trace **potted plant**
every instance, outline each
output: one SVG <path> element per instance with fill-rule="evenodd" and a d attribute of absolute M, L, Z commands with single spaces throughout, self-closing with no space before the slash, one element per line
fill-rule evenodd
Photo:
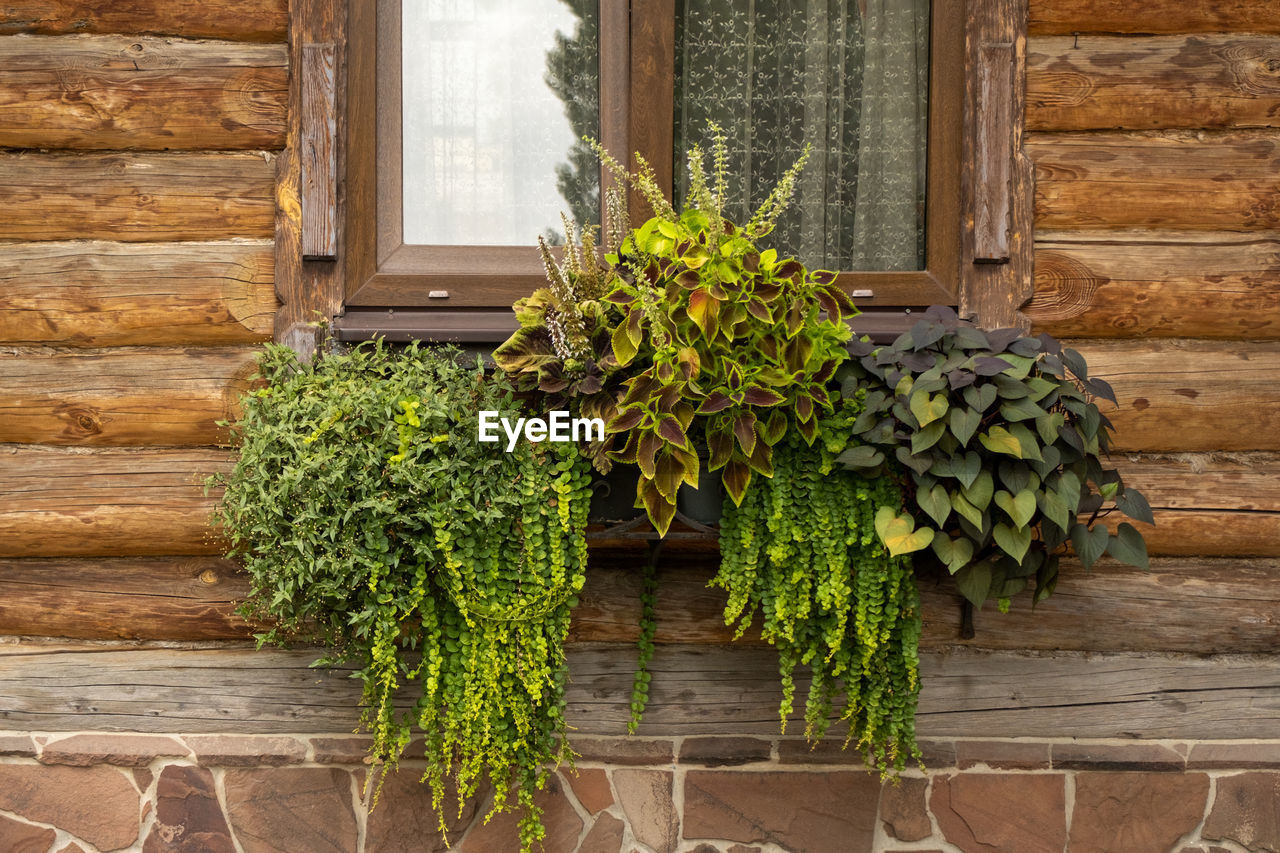
<path fill-rule="evenodd" d="M 363 725 L 372 733 L 374 766 L 393 767 L 415 731 L 423 737 L 433 803 L 441 813 L 448 779 L 465 800 L 487 781 L 494 788 L 494 811 L 519 803 L 521 848 L 528 850 L 544 832 L 532 797 L 557 762 L 570 758 L 564 722 L 565 643 L 571 606 L 584 581 L 590 468 L 573 445 L 519 443 L 512 452 L 476 440 L 477 413 L 515 406 L 511 384 L 449 349 L 391 349 L 380 344 L 320 357 L 303 366 L 288 348 L 269 345 L 259 367 L 266 385 L 248 396 L 237 430 L 241 455 L 228 477 L 217 515 L 252 583 L 243 615 L 271 625 L 258 642 L 305 642 L 326 647 L 322 663 L 351 663 L 363 686 Z"/>
<path fill-rule="evenodd" d="M 1048 335 L 1025 336 L 1014 328 L 984 332 L 960 321 L 952 309 L 935 306 L 910 330 L 885 347 L 858 340 L 850 348 L 855 357 L 842 381 L 845 398 L 859 401 L 862 411 L 849 430 L 860 445 L 844 452 L 839 461 L 851 468 L 870 472 L 889 466 L 904 472 L 905 512 L 880 512 L 876 530 L 893 553 L 914 553 L 917 562 L 946 569 L 966 598 L 975 606 L 992 597 L 1006 610 L 1012 596 L 1030 586 L 1037 602 L 1053 593 L 1060 561 L 1068 543 L 1086 568 L 1104 554 L 1145 569 L 1149 561 L 1140 531 L 1124 521 L 1109 529 L 1105 518 L 1115 511 L 1149 524 L 1155 522 L 1145 497 L 1100 460 L 1109 447 L 1111 424 L 1095 403 L 1097 397 L 1115 402 L 1114 392 L 1106 381 L 1089 377 L 1085 359 Z"/>

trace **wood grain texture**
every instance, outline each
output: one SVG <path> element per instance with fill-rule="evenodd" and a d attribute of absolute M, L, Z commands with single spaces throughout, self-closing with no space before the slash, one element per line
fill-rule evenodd
<path fill-rule="evenodd" d="M 268 156 L 257 154 L 130 154 L 86 153 L 76 154 L 0 153 L 0 205 L 7 213 L 0 221 L 0 239 L 37 241 L 79 239 L 138 242 L 193 240 L 202 241 L 238 237 L 260 238 L 272 236 L 274 215 L 274 169 Z"/>
<path fill-rule="evenodd" d="M 256 349 L 221 347 L 177 349 L 157 348 L 93 350 L 17 349 L 0 350 L 0 442 L 89 445 L 212 445 L 226 440 L 226 431 L 214 422 L 235 417 L 237 400 L 249 388 L 249 378 L 256 370 Z"/>
<path fill-rule="evenodd" d="M 252 41 L 284 41 L 287 23 L 287 0 L 202 0 L 198 3 L 181 3 L 170 0 L 112 0 L 108 3 L 85 3 L 80 0 L 7 0 L 0 9 L 0 34 L 35 33 L 53 35 L 87 33 L 151 34 Z"/>
<path fill-rule="evenodd" d="M 275 319 L 274 339 L 294 349 L 305 361 L 310 359 L 318 344 L 317 321 L 328 321 L 342 311 L 346 257 L 337 262 L 303 260 L 302 164 L 308 143 L 304 133 L 304 100 L 302 75 L 292 75 L 289 88 L 289 144 L 277 161 L 275 241 L 277 247 L 275 280 L 281 305 Z M 357 103 L 365 99 L 355 76 L 349 76 L 345 66 L 347 50 L 347 3 L 322 0 L 297 0 L 290 5 L 289 51 L 292 68 L 302 68 L 305 45 L 333 44 L 332 67 L 335 82 L 332 107 L 334 137 L 352 144 L 358 135 L 346 133 L 346 105 L 350 88 Z M 345 238 L 346 224 L 335 207 L 333 226 L 334 247 L 345 244 L 347 257 L 351 257 L 353 243 Z M 333 182 L 339 180 L 337 170 L 345 166 L 334 145 Z M 353 14 L 374 12 L 375 4 L 355 4 Z M 347 181 L 344 192 L 350 197 L 360 195 L 358 184 Z M 374 50 L 359 58 L 371 69 L 375 62 Z M 368 121 L 376 120 L 372 103 L 368 103 Z M 362 217 L 351 217 L 358 228 Z"/>
<path fill-rule="evenodd" d="M 1131 0 L 1029 0 L 1030 33 L 1034 34 L 1111 33 L 1160 34 L 1239 32 L 1280 33 L 1280 21 L 1273 0 L 1150 0 L 1136 3 Z"/>
<path fill-rule="evenodd" d="M 1280 125 L 1280 37 L 1264 35 L 1214 35 L 1184 36 L 1083 36 L 1035 38 L 1030 44 L 1027 68 L 1027 100 L 1026 123 L 1028 129 L 1058 131 L 1116 129 L 1273 127 Z"/>
<path fill-rule="evenodd" d="M 223 545 L 208 529 L 208 520 L 218 493 L 205 495 L 203 481 L 210 474 L 229 471 L 234 465 L 229 453 L 214 449 L 68 449 L 9 445 L 0 447 L 0 557 L 161 556 L 221 553 Z"/>
<path fill-rule="evenodd" d="M 269 244 L 213 243 L 141 244 L 104 242 L 9 244 L 0 255 L 0 343 L 99 347 L 116 346 L 248 344 L 270 339 L 275 302 L 272 280 L 275 253 Z"/>
<path fill-rule="evenodd" d="M 302 250 L 304 259 L 333 259 L 337 253 L 336 219 L 337 215 L 336 114 L 336 52 L 333 44 L 305 44 L 302 56 L 302 116 L 300 140 L 301 158 Z"/>
<path fill-rule="evenodd" d="M 1245 657 L 1037 654 L 958 650 L 922 656 L 922 692 L 917 731 L 922 736 L 1230 738 L 1271 737 L 1280 723 L 1280 665 L 1273 656 Z M 296 733 L 349 732 L 358 718 L 359 685 L 342 670 L 311 669 L 316 651 L 168 649 L 26 643 L 0 646 L 0 725 L 11 730 Z M 650 667 L 654 677 L 641 735 L 777 733 L 778 690 L 775 652 L 764 648 L 660 646 Z M 567 715 L 569 725 L 580 734 L 621 734 L 626 731 L 635 655 L 630 647 L 600 645 L 571 648 Z"/>
<path fill-rule="evenodd" d="M 1012 41 L 980 44 L 978 50 L 978 101 L 976 105 L 976 171 L 974 177 L 975 206 L 974 217 L 974 261 L 984 263 L 1008 263 L 1010 247 L 1012 174 L 1015 162 L 1015 131 L 1010 92 L 1014 90 L 1015 47 Z"/>
<path fill-rule="evenodd" d="M 1280 193 L 1276 193 L 1275 176 L 1280 168 L 1280 137 L 1267 131 L 1239 131 L 1205 134 L 1172 131 L 1161 133 L 1028 134 L 1027 148 L 1036 166 L 1036 229 L 1154 228 L 1250 231 L 1280 229 Z"/>
<path fill-rule="evenodd" d="M 1191 558 L 1157 558 L 1148 572 L 1106 559 L 1087 572 L 1077 562 L 1065 561 L 1056 594 L 1032 610 L 1029 593 L 1017 597 L 1009 614 L 1000 614 L 990 603 L 976 614 L 977 636 L 966 641 L 960 637 L 962 602 L 951 581 L 922 577 L 920 585 L 924 626 L 921 648 L 938 650 L 960 645 L 985 649 L 1226 653 L 1280 653 L 1280 561 Z M 726 644 L 734 642 L 734 630 L 724 625 L 725 592 L 707 586 L 716 569 L 714 557 L 703 560 L 665 561 L 659 573 L 656 642 L 663 644 Z M 573 611 L 571 642 L 634 642 L 638 638 L 640 574 L 634 567 L 602 565 L 594 559 L 578 607 Z M 753 628 L 738 644 L 762 645 L 758 630 Z"/>
<path fill-rule="evenodd" d="M 1280 337 L 1280 240 L 1270 236 L 1195 232 L 1118 232 L 1092 231 L 1040 233 L 1036 242 L 1035 295 L 1025 310 L 1035 329 L 1061 337 L 1187 337 L 1248 340 Z"/>
<path fill-rule="evenodd" d="M 1172 339 L 1151 341 L 1069 341 L 1088 361 L 1090 376 L 1106 379 L 1113 385 L 1120 403 L 1118 408 L 1103 402 L 1103 411 L 1115 424 L 1115 450 L 1167 451 L 1218 451 L 1280 450 L 1280 386 L 1275 381 L 1280 372 L 1280 342 L 1221 342 Z"/>
<path fill-rule="evenodd" d="M 248 638 L 251 631 L 234 613 L 234 603 L 248 594 L 248 580 L 233 562 L 211 557 L 96 558 L 92 559 L 0 559 L 0 634 L 52 636 L 91 639 L 211 640 Z"/>
<path fill-rule="evenodd" d="M 80 37 L 0 38 L 0 146 L 54 149 L 274 149 L 284 146 L 287 59 L 284 45 L 195 42 L 145 37 L 90 36 Z"/>
<path fill-rule="evenodd" d="M 985 328 L 1015 327 L 1030 328 L 1020 309 L 1032 296 L 1034 168 L 1024 149 L 1025 74 L 1027 45 L 1025 4 L 1012 0 L 995 0 L 969 7 L 964 25 L 964 55 L 951 58 L 951 66 L 976 69 L 978 84 L 965 86 L 963 117 L 965 151 L 955 153 L 961 164 L 961 190 L 964 201 L 959 303 L 960 313 Z M 931 169 L 938 159 L 931 154 Z"/>
<path fill-rule="evenodd" d="M 983 649 L 1229 653 L 1274 653 L 1280 650 L 1280 563 L 1275 560 L 1173 559 L 1156 559 L 1148 572 L 1105 560 L 1088 572 L 1072 562 L 1065 563 L 1056 594 L 1033 610 L 1028 595 L 1017 596 L 1009 614 L 999 614 L 990 604 L 975 615 L 977 635 L 969 640 L 960 639 L 961 599 L 949 581 L 921 580 L 925 649 L 944 649 L 959 645 Z M 234 605 L 249 592 L 249 580 L 234 563 L 214 557 L 129 558 L 0 560 L 0 634 L 75 638 L 204 641 L 248 638 L 252 629 L 234 615 Z M 723 624 L 724 593 L 706 586 L 715 571 L 715 559 L 665 561 L 660 572 L 656 643 L 763 646 L 757 629 L 735 643 L 733 630 Z M 638 635 L 640 576 L 636 566 L 594 560 L 570 629 L 569 643 L 634 643 Z"/>
<path fill-rule="evenodd" d="M 1134 523 L 1145 535 L 1150 553 L 1185 556 L 1280 556 L 1280 462 L 1274 454 L 1257 453 L 1220 455 L 1183 453 L 1163 456 L 1144 456 L 1111 460 L 1126 482 L 1142 491 L 1154 509 L 1156 526 Z M 1115 514 L 1107 520 L 1113 529 L 1123 519 Z"/>

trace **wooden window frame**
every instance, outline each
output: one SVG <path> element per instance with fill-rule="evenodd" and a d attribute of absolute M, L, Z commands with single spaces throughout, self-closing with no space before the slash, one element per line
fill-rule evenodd
<path fill-rule="evenodd" d="M 336 187 L 332 189 L 337 251 L 327 260 L 277 259 L 286 307 L 277 324 L 279 337 L 290 341 L 300 322 L 318 315 L 331 318 L 338 339 L 357 340 L 380 334 L 390 340 L 429 339 L 484 343 L 502 341 L 514 327 L 509 303 L 544 283 L 541 266 L 533 247 L 414 246 L 402 242 L 400 168 L 377 168 L 400 160 L 400 0 L 294 0 L 293 51 L 299 56 L 309 40 L 332 41 L 338 47 Z M 859 331 L 893 331 L 910 326 L 912 309 L 936 302 L 959 306 L 963 315 L 975 316 L 975 307 L 1017 306 L 1029 292 L 1029 264 L 1008 264 L 1009 258 L 974 257 L 974 210 L 994 207 L 981 192 L 1008 193 L 1009 187 L 974 186 L 983 129 L 975 119 L 984 107 L 975 104 L 980 65 L 993 39 L 1012 50 L 1014 64 L 1002 78 L 1012 82 L 1006 119 L 1011 139 L 999 141 L 994 160 L 1020 148 L 1021 69 L 1025 47 L 1025 11 L 1017 0 L 992 0 L 992 9 L 973 11 L 961 0 L 935 0 L 931 26 L 925 270 L 843 273 L 839 279 L 865 313 L 854 321 Z M 674 116 L 674 0 L 600 0 L 602 141 L 610 151 L 645 151 L 662 181 L 671 184 L 673 121 L 654 122 L 652 115 Z M 1024 255 L 1031 239 L 1015 230 L 1025 224 L 1031 189 L 1025 180 L 1014 188 L 1009 238 Z M 301 178 L 303 231 L 307 215 L 307 178 Z M 287 251 L 287 231 L 278 228 L 278 248 Z M 296 129 L 305 149 L 309 129 Z M 293 112 L 306 118 L 305 102 Z M 308 20 L 315 6 L 324 12 Z M 640 213 L 633 198 L 633 220 Z"/>

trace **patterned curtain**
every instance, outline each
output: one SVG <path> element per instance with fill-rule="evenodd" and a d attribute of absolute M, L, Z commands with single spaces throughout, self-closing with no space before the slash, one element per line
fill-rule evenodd
<path fill-rule="evenodd" d="M 809 142 L 813 147 L 792 207 L 768 241 L 781 252 L 795 255 L 811 267 L 845 270 L 910 270 L 923 268 L 929 17 L 928 0 L 684 0 L 677 19 L 675 149 L 680 164 L 687 148 L 696 143 L 710 150 L 709 119 L 720 125 L 728 139 L 731 196 L 725 212 L 743 222 Z M 687 192 L 688 172 L 680 168 L 677 195 Z"/>

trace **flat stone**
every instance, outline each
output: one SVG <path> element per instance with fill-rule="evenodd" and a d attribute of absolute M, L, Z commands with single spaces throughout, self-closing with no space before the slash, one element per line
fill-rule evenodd
<path fill-rule="evenodd" d="M 190 758 L 190 752 L 184 745 L 174 738 L 164 736 L 107 734 L 90 733 L 73 735 L 49 741 L 41 750 L 39 761 L 45 764 L 58 764 L 82 767 L 103 764 L 127 767 L 144 767 L 159 757 L 176 758 Z"/>
<path fill-rule="evenodd" d="M 623 845 L 625 823 L 611 814 L 606 813 L 599 816 L 579 847 L 576 853 L 620 853 Z"/>
<path fill-rule="evenodd" d="M 198 763 L 205 766 L 236 767 L 273 767 L 302 763 L 306 758 L 306 745 L 293 737 L 244 735 L 199 735 L 186 737 L 185 741 L 194 753 Z"/>
<path fill-rule="evenodd" d="M 570 744 L 583 762 L 597 762 L 618 765 L 650 765 L 671 764 L 674 760 L 674 744 L 671 740 L 634 738 L 574 737 Z"/>
<path fill-rule="evenodd" d="M 541 844 L 542 853 L 573 853 L 577 847 L 584 823 L 566 795 L 559 775 L 549 776 L 546 787 L 534 795 L 535 804 L 544 811 L 541 818 L 546 834 Z M 457 849 L 461 853 L 516 853 L 519 849 L 518 823 L 523 814 L 511 795 L 508 800 L 509 809 L 492 817 L 487 824 L 477 820 Z M 480 813 L 487 814 L 487 805 Z"/>
<path fill-rule="evenodd" d="M 1042 742 L 994 741 L 956 741 L 954 746 L 957 766 L 961 769 L 970 769 L 980 764 L 993 769 L 1048 769 L 1050 765 L 1050 744 Z"/>
<path fill-rule="evenodd" d="M 433 807 L 430 787 L 420 781 L 422 771 L 402 767 L 399 771 L 388 772 L 382 779 L 376 805 L 368 812 L 366 824 L 366 853 L 431 853 L 448 850 L 448 842 L 456 842 L 474 819 L 478 805 L 487 795 L 487 790 L 481 790 L 478 796 L 464 803 L 460 811 L 456 791 L 448 786 L 443 806 L 448 841 L 440 833 L 440 820 Z"/>
<path fill-rule="evenodd" d="M 1179 838 L 1199 825 L 1203 817 L 1209 788 L 1208 775 L 1201 773 L 1080 772 L 1075 777 L 1075 802 L 1069 848 L 1077 853 L 1167 853 Z"/>
<path fill-rule="evenodd" d="M 0 849 L 8 853 L 45 853 L 56 838 L 56 831 L 50 828 L 35 826 L 0 815 Z"/>
<path fill-rule="evenodd" d="M 156 817 L 143 847 L 143 853 L 236 853 L 225 816 L 219 803 L 212 772 L 204 768 L 186 766 L 168 765 L 161 771 L 156 791 Z"/>
<path fill-rule="evenodd" d="M 1161 744 L 1096 744 L 1054 743 L 1051 750 L 1052 765 L 1054 769 L 1097 770 L 1159 770 L 1182 772 L 1185 768 L 1185 757 Z"/>
<path fill-rule="evenodd" d="M 774 844 L 786 850 L 802 850 L 808 853 L 840 853 L 870 849 L 875 832 L 880 783 L 877 774 L 846 771 L 808 772 L 741 771 L 737 772 L 688 771 L 684 787 L 684 839 L 720 839 L 748 844 Z"/>
<path fill-rule="evenodd" d="M 352 779 L 350 773 L 337 768 L 262 768 L 227 770 L 224 777 L 227 812 L 234 833 L 245 853 L 349 853 L 356 848 L 357 828 L 352 799 Z"/>
<path fill-rule="evenodd" d="M 74 842 L 70 842 L 64 847 L 57 851 L 57 853 L 87 853 L 82 846 Z"/>
<path fill-rule="evenodd" d="M 933 779 L 930 808 L 945 839 L 967 853 L 1000 853 L 1005 850 L 1020 853 L 1061 853 L 1066 840 L 1065 777 L 1057 774 L 1047 775 L 975 773 L 961 773 L 950 776 L 938 776 Z"/>
<path fill-rule="evenodd" d="M 674 851 L 678 842 L 679 820 L 673 801 L 673 775 L 670 771 L 619 769 L 612 773 L 614 788 L 635 839 L 656 851 Z"/>
<path fill-rule="evenodd" d="M 1249 772 L 1235 775 L 1217 777 L 1216 783 L 1216 796 L 1200 836 L 1206 840 L 1233 841 L 1253 851 L 1280 851 L 1280 773 Z"/>
<path fill-rule="evenodd" d="M 885 782 L 880 796 L 879 816 L 890 838 L 903 841 L 921 841 L 932 835 L 932 825 L 928 815 L 926 801 L 928 779 L 912 777 L 899 777 L 898 779 Z"/>
<path fill-rule="evenodd" d="M 1233 743 L 1223 744 L 1201 743 L 1192 745 L 1187 761 L 1187 769 L 1237 769 L 1241 770 L 1262 769 L 1280 769 L 1280 743 Z"/>
<path fill-rule="evenodd" d="M 614 804 L 614 799 L 607 774 L 602 768 L 580 768 L 573 771 L 562 771 L 561 775 L 565 777 L 578 801 L 590 814 L 594 815 Z"/>
<path fill-rule="evenodd" d="M 680 763 L 714 767 L 719 766 L 732 766 L 758 762 L 769 761 L 772 756 L 772 742 L 763 739 L 743 737 L 687 737 L 682 744 L 679 756 Z"/>
<path fill-rule="evenodd" d="M 726 853 L 760 853 L 761 848 L 753 846 L 749 847 L 743 845 L 735 844 L 727 849 Z"/>
<path fill-rule="evenodd" d="M 319 737 L 310 739 L 314 761 L 323 764 L 350 764 L 363 765 L 369 756 L 372 743 L 372 738 L 351 736 L 352 737 Z"/>
<path fill-rule="evenodd" d="M 105 851 L 131 845 L 137 838 L 139 830 L 140 796 L 131 780 L 120 769 L 104 766 L 86 767 L 19 765 L 0 765 L 0 808 L 31 821 L 59 827 Z"/>
<path fill-rule="evenodd" d="M 30 736 L 20 735 L 2 735 L 0 739 L 0 756 L 32 757 L 36 756 L 36 745 Z"/>
<path fill-rule="evenodd" d="M 154 779 L 154 774 L 149 768 L 136 768 L 131 771 L 135 782 L 140 792 L 146 793 Z"/>

